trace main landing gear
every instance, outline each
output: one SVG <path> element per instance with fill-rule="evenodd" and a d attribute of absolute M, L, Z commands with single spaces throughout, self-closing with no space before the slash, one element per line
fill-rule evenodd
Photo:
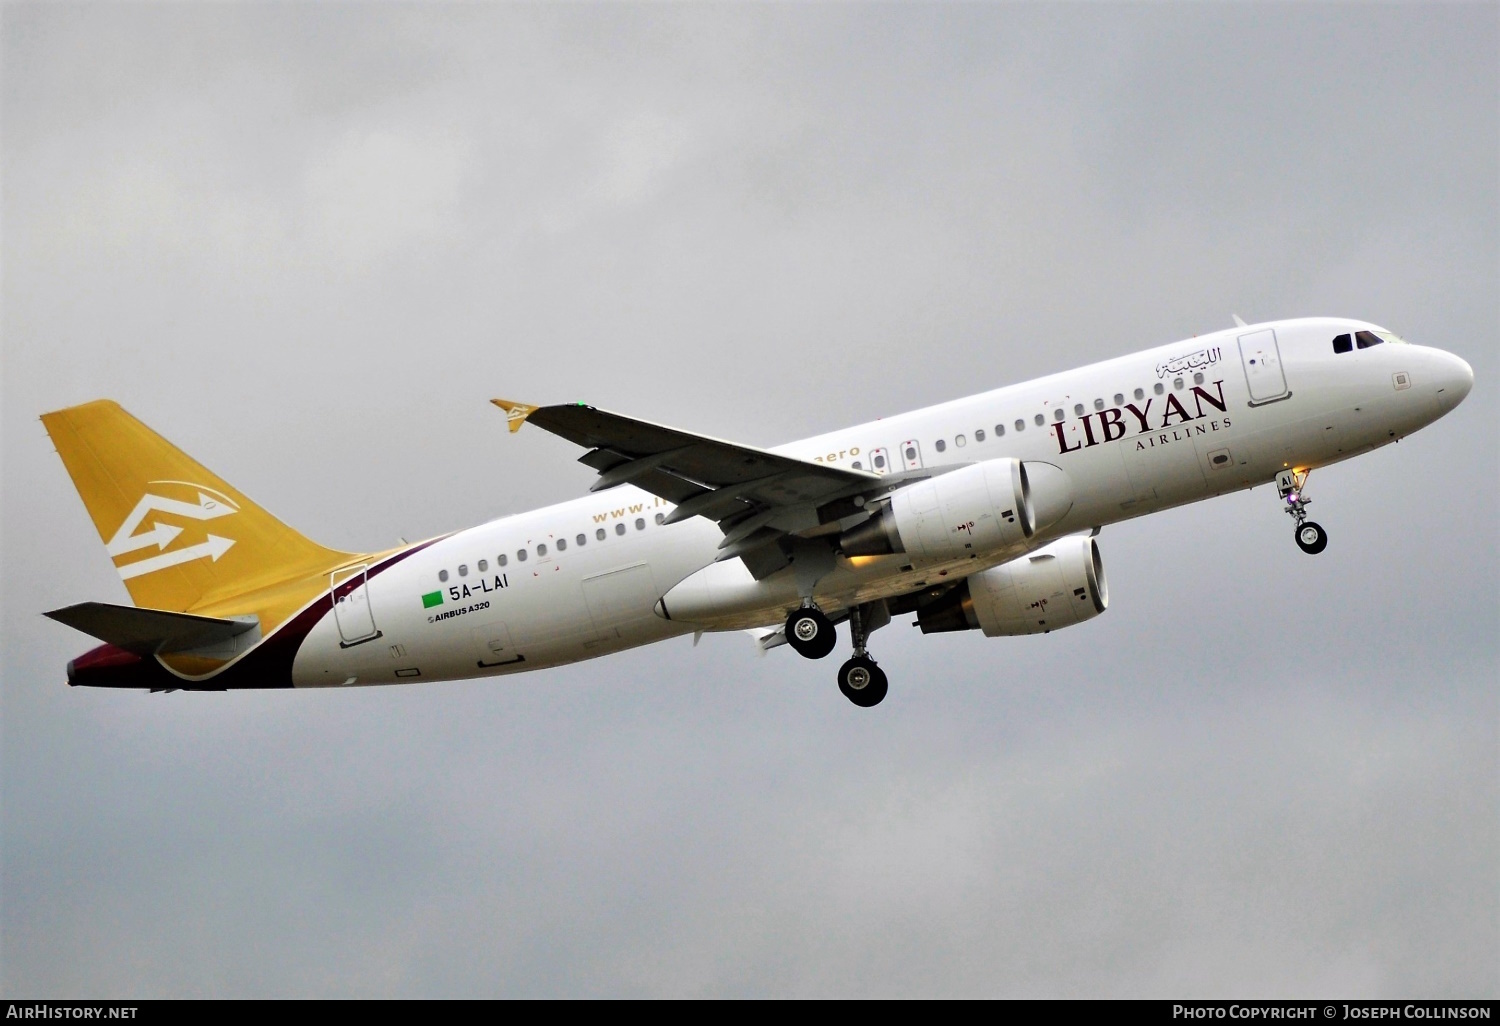
<path fill-rule="evenodd" d="M 1305 487 L 1310 471 L 1284 470 L 1277 475 L 1276 483 L 1280 496 L 1286 503 L 1286 512 L 1293 517 L 1296 523 L 1294 538 L 1299 548 L 1305 553 L 1314 554 L 1322 552 L 1328 545 L 1327 532 L 1317 523 L 1307 520 L 1306 507 L 1312 502 L 1305 494 Z"/>
<path fill-rule="evenodd" d="M 792 612 L 786 621 L 785 634 L 788 644 L 802 656 L 812 659 L 824 658 L 833 651 L 837 640 L 835 628 L 831 620 L 815 606 L 807 605 Z"/>
<path fill-rule="evenodd" d="M 887 695 L 888 683 L 886 675 L 866 652 L 865 645 L 870 631 L 889 622 L 890 615 L 883 602 L 850 608 L 849 619 L 854 655 L 838 669 L 839 690 L 855 705 L 866 708 L 876 706 Z M 807 605 L 792 612 L 786 621 L 785 634 L 788 643 L 800 654 L 808 658 L 824 658 L 836 645 L 836 632 L 833 622 L 815 606 Z"/>
<path fill-rule="evenodd" d="M 883 700 L 888 690 L 888 680 L 886 675 L 867 654 L 858 654 L 846 661 L 839 669 L 838 680 L 841 693 L 857 706 L 864 708 L 873 707 Z"/>

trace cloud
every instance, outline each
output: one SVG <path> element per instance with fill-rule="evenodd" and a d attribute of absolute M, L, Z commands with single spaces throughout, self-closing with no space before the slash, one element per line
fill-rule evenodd
<path fill-rule="evenodd" d="M 340 266 L 355 271 L 404 249 L 450 236 L 457 230 L 466 186 L 473 174 L 470 143 L 460 132 L 432 127 L 420 129 L 398 124 L 348 130 L 310 156 L 304 177 L 302 222 L 309 251 L 303 258 L 308 264 Z"/>

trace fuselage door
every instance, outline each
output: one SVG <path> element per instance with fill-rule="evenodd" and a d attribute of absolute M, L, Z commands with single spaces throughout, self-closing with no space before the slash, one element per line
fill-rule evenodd
<path fill-rule="evenodd" d="M 516 651 L 507 623 L 496 621 L 471 629 L 471 638 L 480 668 L 488 668 L 524 662 L 524 656 Z"/>
<path fill-rule="evenodd" d="M 920 450 L 920 443 L 916 440 L 909 440 L 901 443 L 901 455 L 904 470 L 921 469 L 923 465 Z"/>
<path fill-rule="evenodd" d="M 1290 394 L 1285 377 L 1276 336 L 1274 330 L 1267 329 L 1238 337 L 1239 347 L 1250 396 L 1250 406 L 1256 406 L 1288 398 Z"/>
<path fill-rule="evenodd" d="M 375 624 L 368 592 L 368 563 L 333 571 L 330 577 L 330 590 L 342 647 L 346 647 L 379 637 L 380 633 Z"/>

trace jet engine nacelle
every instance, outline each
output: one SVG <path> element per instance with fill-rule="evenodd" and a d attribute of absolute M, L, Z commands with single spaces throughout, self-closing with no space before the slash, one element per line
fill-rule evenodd
<path fill-rule="evenodd" d="M 936 601 L 918 611 L 917 624 L 924 633 L 979 629 L 988 637 L 1042 633 L 1092 619 L 1108 607 L 1108 591 L 1102 560 L 1093 537 L 1069 536 L 1010 562 L 973 575 Z"/>
<path fill-rule="evenodd" d="M 1026 539 L 1062 518 L 1072 506 L 1071 484 L 1065 472 L 1049 464 L 1005 458 L 985 461 L 903 487 L 894 493 L 887 508 L 841 535 L 839 546 L 846 556 L 906 553 L 920 560 L 953 560 L 1025 545 Z"/>

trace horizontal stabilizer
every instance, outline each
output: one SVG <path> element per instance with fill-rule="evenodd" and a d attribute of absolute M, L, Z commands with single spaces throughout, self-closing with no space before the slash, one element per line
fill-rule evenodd
<path fill-rule="evenodd" d="M 259 626 L 256 618 L 224 619 L 160 610 L 95 602 L 85 602 L 44 613 L 49 617 L 115 646 L 146 656 L 187 650 L 226 642 Z"/>

